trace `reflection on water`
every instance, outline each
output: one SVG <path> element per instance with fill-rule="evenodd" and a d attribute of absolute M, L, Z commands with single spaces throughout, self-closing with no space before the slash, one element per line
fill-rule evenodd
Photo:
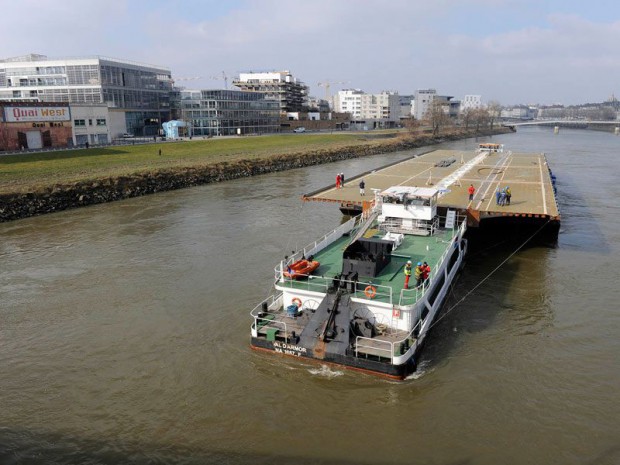
<path fill-rule="evenodd" d="M 155 195 L 0 225 L 0 463 L 440 463 L 604 463 L 616 457 L 620 409 L 615 399 L 620 381 L 617 300 L 619 221 L 609 195 L 616 187 L 618 137 L 604 133 L 528 129 L 492 139 L 515 151 L 545 151 L 558 182 L 563 223 L 557 248 L 529 246 L 511 255 L 519 245 L 500 237 L 471 250 L 465 270 L 453 286 L 443 317 L 429 337 L 418 373 L 399 383 L 336 368 L 253 352 L 249 348 L 249 310 L 270 291 L 276 261 L 344 221 L 335 204 L 301 203 L 301 195 L 331 183 L 336 171 L 351 176 L 410 155 L 414 152 L 382 155 Z M 447 143 L 441 148 L 472 149 L 478 140 Z"/>

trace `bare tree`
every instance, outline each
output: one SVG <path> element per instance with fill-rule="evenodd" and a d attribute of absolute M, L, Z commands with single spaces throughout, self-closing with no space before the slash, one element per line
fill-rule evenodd
<path fill-rule="evenodd" d="M 444 127 L 451 125 L 451 121 L 449 116 L 444 107 L 444 103 L 437 99 L 433 99 L 426 113 L 425 117 L 432 129 L 433 136 L 438 136 L 441 132 Z"/>
<path fill-rule="evenodd" d="M 464 126 L 464 128 L 467 132 L 469 129 L 470 125 L 472 125 L 474 121 L 475 115 L 475 110 L 472 108 L 466 108 L 461 114 L 461 122 Z"/>
<path fill-rule="evenodd" d="M 479 132 L 481 128 L 486 128 L 489 122 L 489 115 L 486 109 L 472 109 L 471 112 L 472 124 L 475 126 L 476 132 Z"/>
<path fill-rule="evenodd" d="M 417 134 L 420 130 L 421 125 L 421 121 L 412 116 L 410 119 L 406 120 L 405 125 L 405 126 L 409 132 L 413 135 Z"/>
<path fill-rule="evenodd" d="M 494 123 L 500 116 L 501 112 L 501 108 L 502 108 L 500 103 L 492 100 L 488 103 L 487 108 L 487 113 L 488 113 L 490 129 L 492 130 L 494 125 Z"/>

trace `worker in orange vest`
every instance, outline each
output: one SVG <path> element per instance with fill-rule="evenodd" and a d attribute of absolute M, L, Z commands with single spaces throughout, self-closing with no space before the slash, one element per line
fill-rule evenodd
<path fill-rule="evenodd" d="M 407 262 L 404 269 L 405 278 L 404 289 L 408 289 L 409 281 L 412 274 L 412 263 L 411 261 L 407 261 Z"/>

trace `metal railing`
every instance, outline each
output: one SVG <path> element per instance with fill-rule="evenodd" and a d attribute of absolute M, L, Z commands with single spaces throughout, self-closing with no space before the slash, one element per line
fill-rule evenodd
<path fill-rule="evenodd" d="M 258 332 L 261 327 L 266 326 L 281 328 L 283 331 L 285 339 L 289 337 L 287 323 L 281 318 L 286 315 L 280 310 L 282 305 L 278 301 L 282 299 L 282 294 L 269 296 L 252 309 L 250 313 L 254 320 L 252 327 L 254 329 Z M 263 304 L 266 303 L 266 311 Z M 274 307 L 278 307 L 276 312 Z"/>
<path fill-rule="evenodd" d="M 356 358 L 360 357 L 359 349 L 367 349 L 387 354 L 384 358 L 389 358 L 392 365 L 394 362 L 394 357 L 406 353 L 410 350 L 414 350 L 417 346 L 417 338 L 413 336 L 415 331 L 420 328 L 424 320 L 419 320 L 417 324 L 409 331 L 405 337 L 397 341 L 386 341 L 360 336 L 356 336 L 355 354 Z M 406 341 L 409 341 L 407 352 L 401 353 L 401 348 Z M 362 352 L 361 356 L 368 355 L 368 354 Z M 364 341 L 373 341 L 369 342 L 364 343 Z"/>
<path fill-rule="evenodd" d="M 342 287 L 348 289 L 352 298 L 369 299 L 379 302 L 389 304 L 393 304 L 393 289 L 391 286 L 375 284 L 371 282 L 354 281 L 345 279 L 338 279 L 337 284 Z M 325 293 L 334 283 L 335 278 L 311 275 L 299 275 L 308 279 L 298 280 L 287 278 L 277 283 L 280 288 L 284 287 L 299 290 L 304 290 Z"/>
<path fill-rule="evenodd" d="M 411 220 L 411 226 L 406 225 L 402 220 L 397 220 L 391 219 L 380 224 L 380 229 L 387 232 L 401 233 L 405 233 L 432 236 L 439 226 L 439 217 L 436 217 L 432 220 Z"/>
<path fill-rule="evenodd" d="M 276 281 L 281 280 L 286 267 L 303 258 L 316 254 L 340 238 L 346 233 L 360 227 L 361 224 L 365 221 L 362 217 L 362 214 L 352 218 L 335 229 L 316 240 L 312 242 L 293 254 L 285 261 L 281 261 L 274 269 L 274 276 Z"/>
<path fill-rule="evenodd" d="M 430 284 L 437 274 L 439 269 L 450 253 L 452 249 L 452 245 L 445 248 L 441 256 L 431 268 L 431 272 L 426 280 L 425 279 L 420 288 L 416 287 L 412 289 L 402 289 L 400 293 L 399 302 L 399 306 L 405 306 L 412 305 L 419 301 L 425 294 L 430 286 Z M 455 238 L 462 237 L 466 228 L 466 220 L 463 219 L 458 229 L 455 230 L 450 239 L 451 244 L 454 244 Z M 414 296 L 411 295 L 415 292 Z"/>

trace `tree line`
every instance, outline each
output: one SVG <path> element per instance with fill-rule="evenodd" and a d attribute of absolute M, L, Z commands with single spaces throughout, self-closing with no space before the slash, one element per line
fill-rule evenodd
<path fill-rule="evenodd" d="M 444 101 L 433 100 L 430 105 L 422 120 L 412 119 L 405 124 L 411 132 L 418 132 L 425 130 L 437 136 L 444 132 L 459 128 L 468 131 L 475 131 L 492 130 L 497 124 L 501 111 L 501 105 L 495 101 L 491 101 L 485 108 L 469 108 L 461 112 L 458 118 L 452 118 L 449 114 L 449 108 Z"/>

